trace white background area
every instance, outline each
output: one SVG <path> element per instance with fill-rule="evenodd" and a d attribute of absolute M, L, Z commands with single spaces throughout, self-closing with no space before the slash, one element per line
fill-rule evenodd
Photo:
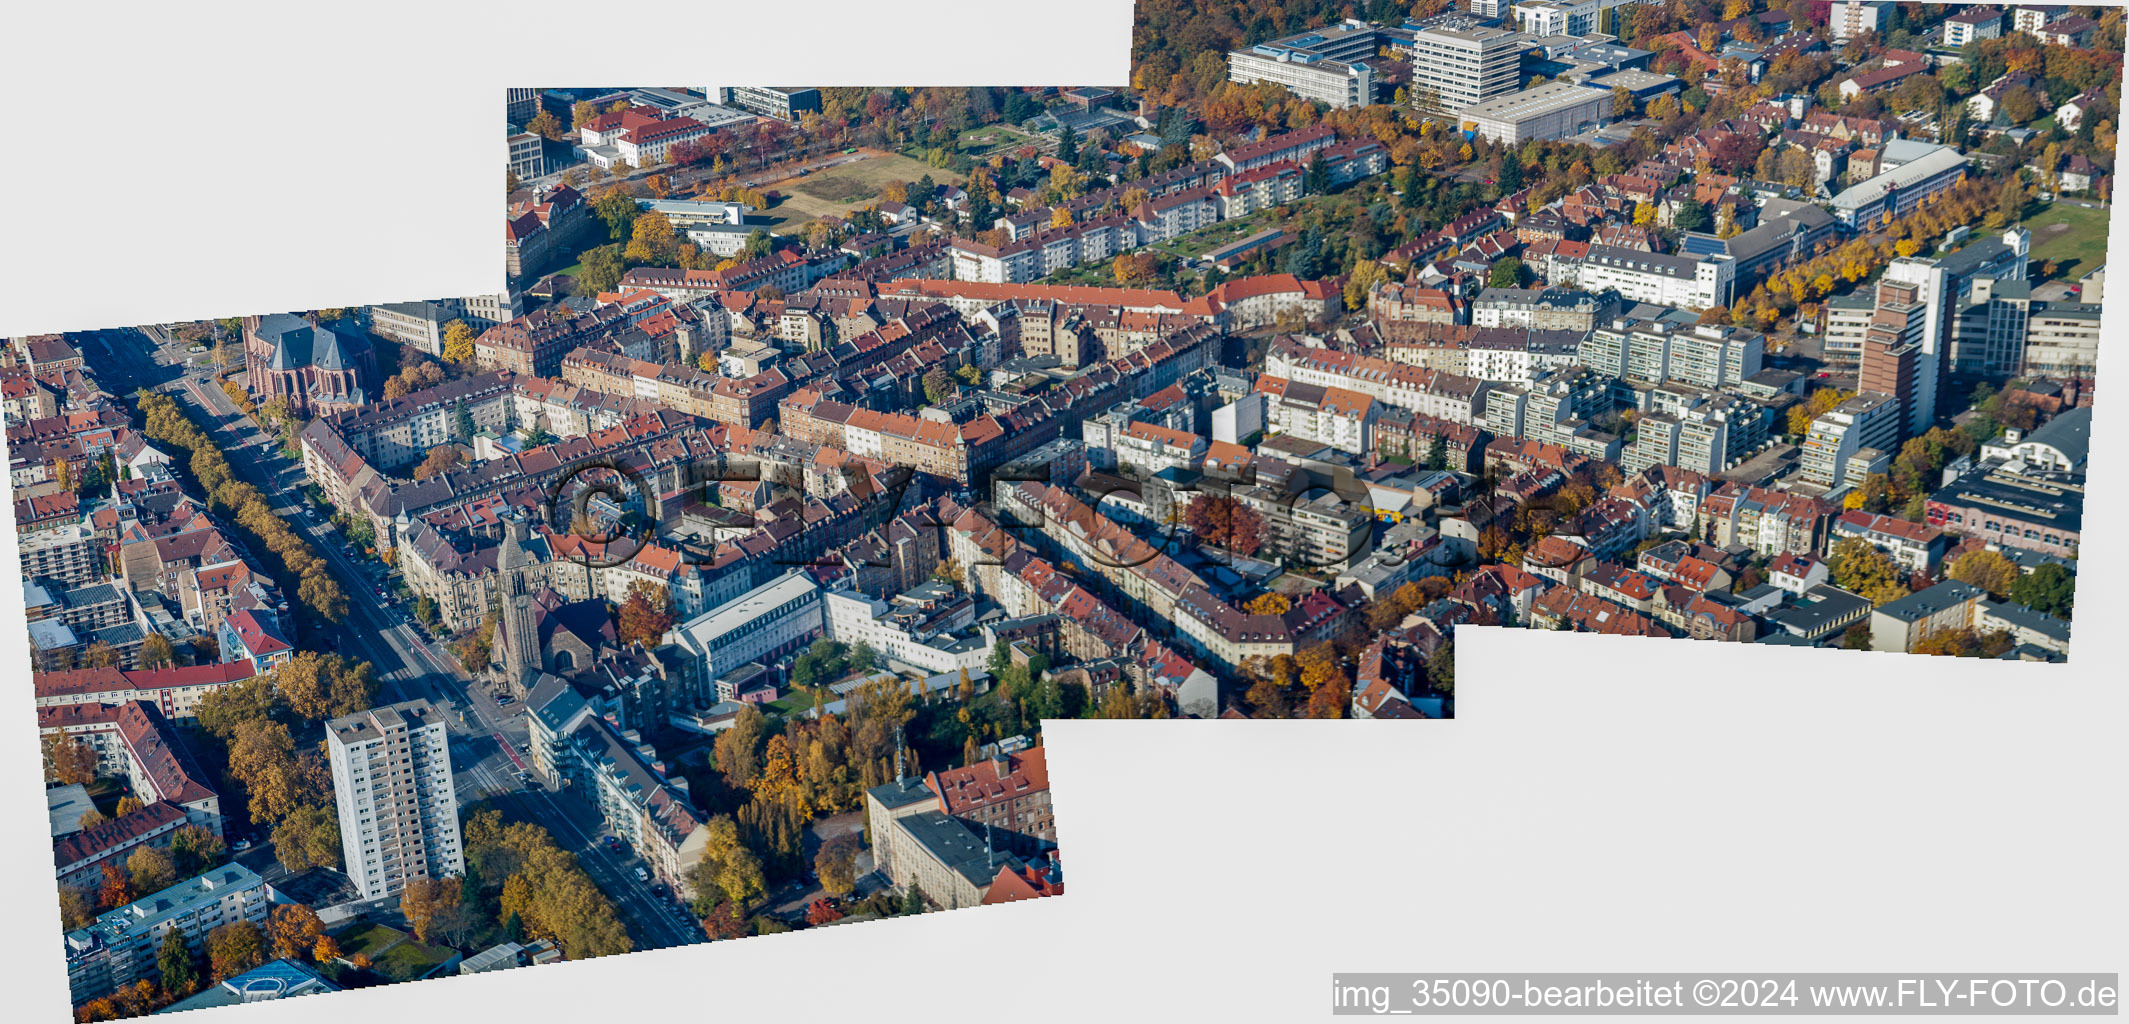
<path fill-rule="evenodd" d="M 2126 396 L 2107 395 L 2097 411 L 2073 661 L 2063 667 L 1473 628 L 1459 631 L 1460 719 L 1438 723 L 1059 723 L 1047 729 L 1068 893 L 1055 899 L 212 1011 L 227 1021 L 503 1020 L 579 1024 L 589 1020 L 1296 1020 L 1326 1015 L 1332 971 L 2118 971 L 2124 969 L 2124 542 L 2108 528 L 2124 501 Z M 23 5 L 0 30 L 0 64 L 14 116 L 1 169 L 10 197 L 0 335 L 478 293 L 500 287 L 503 89 L 511 85 L 1123 84 L 1127 77 L 1128 4 L 904 1 L 724 5 L 341 3 Z M 0 832 L 10 1019 L 60 1024 L 69 1013 L 45 825 L 19 590 L 0 586 Z M 2121 315 L 2109 313 L 2103 365 L 2129 381 Z M 0 558 L 20 576 L 10 525 Z"/>

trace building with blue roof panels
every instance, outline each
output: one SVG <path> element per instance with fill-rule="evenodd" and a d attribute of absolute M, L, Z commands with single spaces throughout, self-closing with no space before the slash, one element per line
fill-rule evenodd
<path fill-rule="evenodd" d="M 246 1003 L 270 1001 L 289 997 L 342 991 L 342 987 L 324 976 L 313 966 L 298 960 L 284 958 L 224 980 L 219 984 L 157 1011 L 167 1013 Z"/>

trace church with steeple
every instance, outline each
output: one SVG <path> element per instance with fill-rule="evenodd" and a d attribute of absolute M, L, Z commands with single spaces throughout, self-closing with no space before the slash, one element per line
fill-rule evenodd
<path fill-rule="evenodd" d="M 541 581 L 541 561 L 529 549 L 530 527 L 522 518 L 508 520 L 496 558 L 498 617 L 490 652 L 490 671 L 494 679 L 520 700 L 530 693 L 545 674 L 566 678 L 589 672 L 604 657 L 620 652 L 615 624 L 604 599 L 571 600 Z"/>

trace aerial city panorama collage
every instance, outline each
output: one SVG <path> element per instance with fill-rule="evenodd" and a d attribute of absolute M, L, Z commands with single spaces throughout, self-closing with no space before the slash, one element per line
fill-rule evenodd
<path fill-rule="evenodd" d="M 1751 0 L 1523 0 L 1140 0 L 1128 82 L 1036 88 L 548 85 L 503 95 L 503 262 L 494 293 L 6 339 L 0 370 L 65 969 L 79 1022 L 413 981 L 1060 895 L 1066 887 L 1042 728 L 1052 719 L 1455 719 L 1458 630 L 1497 627 L 1816 648 L 1831 666 L 1896 655 L 2062 664 L 2069 659 L 2122 78 L 2121 8 Z"/>

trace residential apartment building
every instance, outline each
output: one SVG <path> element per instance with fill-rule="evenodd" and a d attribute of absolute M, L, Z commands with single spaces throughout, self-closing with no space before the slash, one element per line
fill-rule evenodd
<path fill-rule="evenodd" d="M 1835 519 L 1832 526 L 1832 544 L 1848 538 L 1861 539 L 1888 555 L 1904 570 L 1911 573 L 1935 573 L 1950 546 L 1951 536 L 1944 531 L 1932 526 L 1910 522 L 1893 516 L 1873 514 L 1860 510 L 1850 510 Z"/>
<path fill-rule="evenodd" d="M 2027 311 L 2026 330 L 2016 372 L 2020 375 L 2089 380 L 2096 380 L 2097 354 L 2100 340 L 2101 308 L 2100 303 L 2089 301 L 2081 303 L 2048 302 L 2031 304 Z"/>
<path fill-rule="evenodd" d="M 181 721 L 194 718 L 197 702 L 206 695 L 250 678 L 254 673 L 249 661 L 130 671 L 112 667 L 37 673 L 33 680 L 35 703 L 38 708 L 81 703 L 122 704 L 140 700 L 156 708 L 164 718 Z"/>
<path fill-rule="evenodd" d="M 1834 0 L 1827 14 L 1827 24 L 1835 43 L 1845 43 L 1867 33 L 1882 32 L 1891 16 L 1894 5 L 1890 0 Z"/>
<path fill-rule="evenodd" d="M 1601 296 L 1578 290 L 1554 287 L 1522 288 L 1489 288 L 1482 289 L 1471 305 L 1470 323 L 1476 327 L 1518 327 L 1530 330 L 1592 331 L 1611 317 L 1618 307 L 1617 296 Z"/>
<path fill-rule="evenodd" d="M 1722 472 L 1767 440 L 1766 418 L 1760 407 L 1729 395 L 1707 395 L 1677 409 L 1645 413 L 1636 424 L 1635 444 L 1623 452 L 1619 463 L 1624 471 L 1632 474 L 1654 466 L 1674 466 L 1708 476 Z"/>
<path fill-rule="evenodd" d="M 1943 24 L 1943 42 L 1946 47 L 1959 48 L 1977 40 L 1998 38 L 2002 35 L 2005 13 L 2001 8 L 1977 5 L 1947 17 Z"/>
<path fill-rule="evenodd" d="M 159 977 L 158 952 L 170 933 L 178 934 L 198 963 L 206 960 L 206 937 L 213 929 L 238 921 L 249 921 L 263 930 L 270 904 L 279 902 L 278 895 L 255 871 L 232 862 L 104 913 L 88 925 L 65 935 L 65 947 L 70 993 L 76 1006 L 108 995 L 139 980 Z"/>
<path fill-rule="evenodd" d="M 409 882 L 463 875 L 465 865 L 444 711 L 419 698 L 327 721 L 327 749 L 342 840 L 345 872 L 365 899 L 379 899 L 402 891 Z"/>
<path fill-rule="evenodd" d="M 1705 390 L 1738 385 L 1764 368 L 1765 337 L 1757 332 L 1721 325 L 1700 324 L 1683 330 L 1661 321 L 1621 318 L 1594 330 L 1579 348 L 1581 364 L 1605 376 L 1658 384 L 1674 382 Z"/>
<path fill-rule="evenodd" d="M 652 875 L 685 899 L 694 896 L 693 875 L 709 840 L 705 815 L 691 803 L 688 784 L 641 734 L 602 714 L 603 701 L 589 700 L 567 680 L 543 673 L 526 698 L 530 730 L 531 762 L 541 778 L 562 789 L 566 796 L 591 803 L 611 835 L 625 839 L 650 867 Z"/>
<path fill-rule="evenodd" d="M 1949 580 L 1876 608 L 1870 618 L 1871 650 L 1899 653 L 1912 652 L 1918 643 L 1937 633 L 1973 628 L 1981 606 L 1988 596 L 1986 591 L 1958 580 Z"/>
<path fill-rule="evenodd" d="M 1860 480 L 1850 478 L 1849 467 L 1859 454 L 1867 450 L 1888 456 L 1897 450 L 1900 437 L 1900 403 L 1889 396 L 1866 391 L 1851 397 L 1813 421 L 1802 446 L 1800 457 L 1800 476 L 1803 481 L 1832 493 L 1861 484 Z"/>
<path fill-rule="evenodd" d="M 180 731 L 157 708 L 144 701 L 135 700 L 117 704 L 89 703 L 52 704 L 37 708 L 40 736 L 63 736 L 86 744 L 99 753 L 100 774 L 124 777 L 133 796 L 145 803 L 162 801 L 182 809 L 188 822 L 221 833 L 223 822 L 218 795 L 199 765 Z"/>
<path fill-rule="evenodd" d="M 1460 424 L 1475 423 L 1475 407 L 1483 407 L 1489 383 L 1470 377 L 1401 364 L 1381 358 L 1307 347 L 1290 338 L 1276 339 L 1267 353 L 1263 373 L 1314 386 L 1351 391 L 1412 412 Z"/>

